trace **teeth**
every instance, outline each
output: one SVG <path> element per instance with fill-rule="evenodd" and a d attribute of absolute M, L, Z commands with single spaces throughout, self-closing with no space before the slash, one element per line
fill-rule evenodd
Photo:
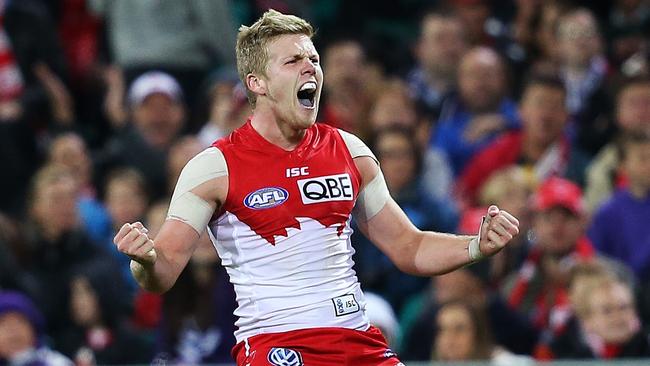
<path fill-rule="evenodd" d="M 308 82 L 304 84 L 303 84 L 299 91 L 311 90 L 315 90 L 317 87 L 316 83 L 314 82 Z"/>

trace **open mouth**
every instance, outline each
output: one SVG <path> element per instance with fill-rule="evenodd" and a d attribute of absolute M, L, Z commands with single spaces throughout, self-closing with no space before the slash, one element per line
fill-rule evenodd
<path fill-rule="evenodd" d="M 299 91 L 298 90 L 297 96 L 299 103 L 303 106 L 307 108 L 314 108 L 315 104 L 315 97 L 317 88 L 317 84 L 314 82 L 308 82 L 303 84 Z"/>

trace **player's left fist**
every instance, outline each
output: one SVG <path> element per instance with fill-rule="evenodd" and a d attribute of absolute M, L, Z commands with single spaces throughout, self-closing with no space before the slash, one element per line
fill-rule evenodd
<path fill-rule="evenodd" d="M 505 247 L 519 232 L 519 221 L 512 215 L 504 210 L 500 210 L 496 205 L 490 206 L 480 229 L 480 238 L 479 245 L 480 251 L 483 256 L 491 256 L 495 254 Z"/>

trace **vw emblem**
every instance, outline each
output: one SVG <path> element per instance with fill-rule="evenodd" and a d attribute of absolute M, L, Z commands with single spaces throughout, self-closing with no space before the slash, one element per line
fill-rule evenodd
<path fill-rule="evenodd" d="M 302 358 L 299 352 L 291 349 L 285 348 L 274 348 L 269 351 L 268 356 L 268 360 L 272 365 L 277 366 L 303 366 Z"/>

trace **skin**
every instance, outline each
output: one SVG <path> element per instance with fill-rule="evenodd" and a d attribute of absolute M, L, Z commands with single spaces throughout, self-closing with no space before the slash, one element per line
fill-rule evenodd
<path fill-rule="evenodd" d="M 147 207 L 147 203 L 142 191 L 128 180 L 115 179 L 108 184 L 106 195 L 106 205 L 109 212 L 114 221 L 118 223 L 135 221 L 142 217 Z"/>
<path fill-rule="evenodd" d="M 437 316 L 436 321 L 438 327 L 438 331 L 435 342 L 435 350 L 439 360 L 444 361 L 461 361 L 471 359 L 472 352 L 475 342 L 475 338 L 470 314 L 463 307 L 450 305 L 440 310 Z"/>
<path fill-rule="evenodd" d="M 630 143 L 626 148 L 626 156 L 623 162 L 623 167 L 629 179 L 629 189 L 635 197 L 641 200 L 645 199 L 650 191 L 650 143 L 640 143 L 632 144 Z"/>
<path fill-rule="evenodd" d="M 422 24 L 422 33 L 418 43 L 416 51 L 419 61 L 427 72 L 430 82 L 439 86 L 446 90 L 448 86 L 452 83 L 458 65 L 462 55 L 467 47 L 462 25 L 456 18 L 433 15 L 426 17 Z"/>
<path fill-rule="evenodd" d="M 70 310 L 74 321 L 79 325 L 85 327 L 91 327 L 99 324 L 101 319 L 99 305 L 97 297 L 95 293 L 87 279 L 83 277 L 77 277 L 70 283 L 71 293 Z"/>
<path fill-rule="evenodd" d="M 466 53 L 461 59 L 458 71 L 458 85 L 460 94 L 463 101 L 470 110 L 475 113 L 483 113 L 494 111 L 498 106 L 505 93 L 506 86 L 505 71 L 501 60 L 496 52 L 486 47 L 477 47 Z"/>
<path fill-rule="evenodd" d="M 536 213 L 533 223 L 533 229 L 537 238 L 538 245 L 542 247 L 545 253 L 549 254 L 555 257 L 560 257 L 568 253 L 573 250 L 577 241 L 584 233 L 584 220 L 580 217 L 573 214 L 566 209 L 558 206 Z"/>
<path fill-rule="evenodd" d="M 621 128 L 627 131 L 650 131 L 650 83 L 640 83 L 631 85 L 623 90 L 618 96 L 617 111 L 617 122 Z"/>
<path fill-rule="evenodd" d="M 413 154 L 412 141 L 409 141 L 404 135 L 396 133 L 386 133 L 379 138 L 376 144 L 377 148 L 376 153 L 382 167 L 382 171 L 386 180 L 389 190 L 395 194 L 405 187 L 415 174 L 415 157 Z"/>
<path fill-rule="evenodd" d="M 28 320 L 21 314 L 16 312 L 9 312 L 0 316 L 0 359 L 9 359 L 18 354 L 34 346 L 36 342 L 36 336 L 32 327 Z"/>
<path fill-rule="evenodd" d="M 597 28 L 596 21 L 591 13 L 587 10 L 575 12 L 561 19 L 557 34 L 557 41 L 561 61 L 570 69 L 574 71 L 579 71 L 588 66 L 592 58 L 601 52 L 601 40 L 599 32 Z"/>
<path fill-rule="evenodd" d="M 92 164 L 86 144 L 80 136 L 73 133 L 67 133 L 57 138 L 52 142 L 49 153 L 50 157 L 50 162 L 63 165 L 70 169 L 79 183 L 80 187 L 87 187 L 91 182 Z"/>
<path fill-rule="evenodd" d="M 76 180 L 71 176 L 63 176 L 58 180 L 48 185 L 41 186 L 36 193 L 34 202 L 31 208 L 31 215 L 34 221 L 38 223 L 42 230 L 43 235 L 49 240 L 54 241 L 58 239 L 61 234 L 76 227 L 78 223 L 77 202 L 78 192 Z"/>
<path fill-rule="evenodd" d="M 520 103 L 520 113 L 524 128 L 524 133 L 523 154 L 531 161 L 537 161 L 550 145 L 560 139 L 568 116 L 565 106 L 565 95 L 563 90 L 543 85 L 532 85 L 526 89 Z"/>
<path fill-rule="evenodd" d="M 152 146 L 161 149 L 167 148 L 172 142 L 180 130 L 183 124 L 185 116 L 185 112 L 181 103 L 174 100 L 168 95 L 161 93 L 153 93 L 145 98 L 142 103 L 134 107 L 133 114 L 134 124 L 148 143 Z"/>
<path fill-rule="evenodd" d="M 623 344 L 631 339 L 639 329 L 639 320 L 635 310 L 634 300 L 630 289 L 619 283 L 615 283 L 604 287 L 595 289 L 588 299 L 590 311 L 585 320 L 586 329 L 590 332 L 600 337 L 604 342 L 612 344 Z"/>
<path fill-rule="evenodd" d="M 290 34 L 276 37 L 267 47 L 270 57 L 265 74 L 249 73 L 245 79 L 246 87 L 257 95 L 257 103 L 251 121 L 253 128 L 268 141 L 286 150 L 292 150 L 300 143 L 307 129 L 315 123 L 323 80 L 318 53 L 307 35 Z M 468 244 L 471 238 L 439 233 L 421 231 L 414 226 L 392 198 L 371 220 L 359 224 L 361 231 L 371 240 L 403 271 L 424 276 L 448 272 L 469 263 Z M 147 229 L 140 223 L 125 223 L 114 238 L 118 250 L 132 257 L 131 268 L 137 282 L 145 289 L 156 292 L 165 292 L 172 286 L 196 249 L 199 235 L 191 226 L 180 221 L 171 219 L 164 223 L 154 241 L 147 234 Z M 489 209 L 487 223 L 482 228 L 481 252 L 486 255 L 491 255 L 501 250 L 512 237 L 518 233 L 518 221 L 512 215 L 493 206 Z M 228 176 L 208 180 L 191 191 L 207 202 L 215 210 L 222 206 L 228 191 Z M 362 187 L 379 173 L 379 167 L 371 157 L 357 157 L 354 162 L 362 177 Z M 308 81 L 316 81 L 317 87 L 313 108 L 304 107 L 298 102 L 297 93 L 300 87 Z"/>

